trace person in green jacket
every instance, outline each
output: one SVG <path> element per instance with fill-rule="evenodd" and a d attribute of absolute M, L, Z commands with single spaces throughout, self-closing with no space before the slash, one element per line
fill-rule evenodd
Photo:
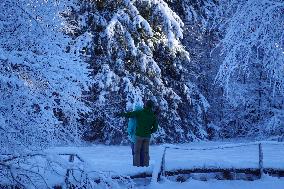
<path fill-rule="evenodd" d="M 133 165 L 136 166 L 149 166 L 149 159 L 150 161 L 149 152 L 149 146 L 150 142 L 151 134 L 157 131 L 158 127 L 158 124 L 156 116 L 153 111 L 152 109 L 153 109 L 154 104 L 151 100 L 147 100 L 145 107 L 141 110 L 139 110 L 118 114 L 122 116 L 129 118 L 136 118 L 137 125 L 136 128 L 135 135 L 136 137 L 134 147 L 134 152 Z M 141 154 L 142 156 L 144 158 L 141 158 Z"/>

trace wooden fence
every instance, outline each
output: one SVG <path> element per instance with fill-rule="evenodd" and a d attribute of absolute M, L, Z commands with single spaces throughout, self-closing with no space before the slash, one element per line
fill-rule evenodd
<path fill-rule="evenodd" d="M 260 178 L 262 177 L 264 173 L 280 177 L 284 177 L 284 169 L 266 168 L 263 167 L 263 161 L 264 157 L 263 150 L 263 143 L 251 143 L 249 144 L 243 144 L 226 146 L 222 146 L 207 148 L 185 148 L 170 146 L 164 146 L 162 155 L 160 161 L 160 166 L 157 174 L 153 172 L 152 174 L 148 173 L 141 173 L 134 175 L 126 177 L 131 179 L 144 178 L 152 178 L 152 182 L 159 182 L 163 177 L 179 175 L 183 174 L 202 173 L 217 173 L 215 172 L 223 173 L 225 179 L 232 179 L 232 180 L 236 179 L 234 175 L 241 173 L 254 175 Z M 258 149 L 258 168 L 205 168 L 180 169 L 176 170 L 166 170 L 166 155 L 168 149 L 174 149 L 190 151 L 204 151 L 222 149 L 234 148 L 246 146 L 250 146 L 251 145 L 255 145 Z M 74 162 L 75 158 L 82 162 L 84 161 L 81 157 L 76 154 L 59 154 L 62 155 L 69 155 L 69 162 Z M 68 184 L 68 179 L 73 171 L 68 169 L 66 173 L 66 181 Z M 121 178 L 121 176 L 113 176 L 113 179 L 117 179 Z M 275 145 L 279 145 L 274 143 L 273 143 Z M 284 145 L 284 143 L 280 144 Z"/>
<path fill-rule="evenodd" d="M 205 148 L 185 148 L 177 147 L 165 146 L 164 149 L 159 173 L 157 177 L 157 182 L 161 180 L 162 177 L 171 176 L 182 174 L 200 173 L 204 173 L 223 172 L 225 176 L 229 174 L 227 173 L 241 173 L 252 174 L 258 176 L 260 179 L 263 175 L 263 173 L 266 173 L 271 175 L 275 175 L 279 177 L 284 177 L 284 169 L 264 168 L 263 165 L 263 144 L 261 143 L 253 143 L 249 144 L 244 144 L 219 147 Z M 201 168 L 183 169 L 168 171 L 167 172 L 165 167 L 166 160 L 166 155 L 167 149 L 175 149 L 191 151 L 192 150 L 198 150 L 203 151 L 212 150 L 223 149 L 240 147 L 244 146 L 248 146 L 251 145 L 257 145 L 258 147 L 258 168 L 238 168 L 240 169 L 232 168 Z M 274 145 L 278 145 L 275 142 Z"/>

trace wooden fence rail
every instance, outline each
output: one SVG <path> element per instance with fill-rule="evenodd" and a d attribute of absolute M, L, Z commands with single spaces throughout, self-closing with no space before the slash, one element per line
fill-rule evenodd
<path fill-rule="evenodd" d="M 204 148 L 199 148 L 201 149 L 195 148 L 184 148 L 165 146 L 164 149 L 162 159 L 162 164 L 161 164 L 159 173 L 157 178 L 157 182 L 161 180 L 161 177 L 170 176 L 177 174 L 194 173 L 198 173 L 196 172 L 203 173 L 218 172 L 223 171 L 228 172 L 228 171 L 240 173 L 246 173 L 257 174 L 261 177 L 262 177 L 264 172 L 265 173 L 277 174 L 281 176 L 284 174 L 284 170 L 279 169 L 270 169 L 272 168 L 264 169 L 263 166 L 263 154 L 262 143 L 252 143 L 250 144 L 244 144 L 229 146 L 220 147 Z M 258 157 L 259 155 L 258 169 L 248 169 L 250 168 L 244 169 L 229 169 L 231 168 L 223 169 L 218 168 L 208 169 L 204 168 L 200 169 L 177 170 L 170 171 L 166 171 L 165 168 L 165 163 L 167 149 L 172 149 L 189 150 L 187 151 L 194 150 L 210 150 L 223 149 L 241 147 L 245 146 L 249 146 L 251 145 L 258 145 Z"/>

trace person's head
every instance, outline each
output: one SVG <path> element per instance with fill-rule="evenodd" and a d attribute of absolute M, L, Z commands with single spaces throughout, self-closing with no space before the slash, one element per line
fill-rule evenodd
<path fill-rule="evenodd" d="M 151 100 L 148 100 L 146 103 L 145 107 L 151 109 L 153 108 L 154 104 L 155 103 Z"/>
<path fill-rule="evenodd" d="M 137 110 L 142 110 L 143 108 L 144 107 L 139 104 L 135 104 L 134 110 L 136 111 Z"/>

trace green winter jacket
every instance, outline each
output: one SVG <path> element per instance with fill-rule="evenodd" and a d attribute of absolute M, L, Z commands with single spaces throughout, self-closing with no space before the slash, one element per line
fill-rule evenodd
<path fill-rule="evenodd" d="M 146 137 L 150 138 L 152 133 L 156 132 L 158 128 L 158 124 L 157 119 L 152 110 L 146 107 L 144 109 L 131 112 L 123 113 L 121 115 L 128 118 L 132 118 L 135 117 L 137 121 L 137 125 L 135 135 L 138 136 L 142 137 Z"/>

